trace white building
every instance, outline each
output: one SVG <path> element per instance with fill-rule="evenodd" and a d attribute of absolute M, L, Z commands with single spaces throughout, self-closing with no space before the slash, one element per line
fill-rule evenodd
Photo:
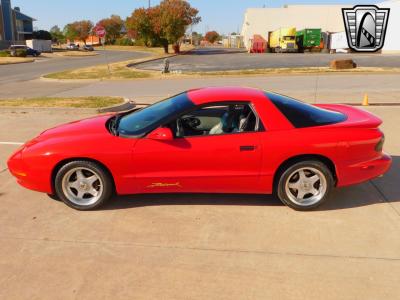
<path fill-rule="evenodd" d="M 391 1 L 388 1 L 376 4 L 379 8 L 390 8 L 390 13 L 388 25 L 386 33 L 385 43 L 383 48 L 383 52 L 400 51 L 400 0 L 395 0 Z"/>
<path fill-rule="evenodd" d="M 299 30 L 306 28 L 321 28 L 323 32 L 339 32 L 344 31 L 344 24 L 342 14 L 342 8 L 349 8 L 354 7 L 351 5 L 287 5 L 280 8 L 249 8 L 245 13 L 244 21 L 242 29 L 242 34 L 244 38 L 244 44 L 248 49 L 250 46 L 250 41 L 254 34 L 259 34 L 267 40 L 268 32 L 276 30 L 285 27 L 295 27 Z M 380 8 L 390 7 L 391 9 L 384 49 L 382 50 L 400 50 L 400 40 L 399 36 L 400 24 L 400 0 L 393 0 L 377 4 Z"/>

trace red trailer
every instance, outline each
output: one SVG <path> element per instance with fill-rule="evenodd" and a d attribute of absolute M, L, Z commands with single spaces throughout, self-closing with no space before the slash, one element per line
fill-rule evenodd
<path fill-rule="evenodd" d="M 267 42 L 261 35 L 254 35 L 252 41 L 250 51 L 250 53 L 264 53 L 266 52 Z"/>

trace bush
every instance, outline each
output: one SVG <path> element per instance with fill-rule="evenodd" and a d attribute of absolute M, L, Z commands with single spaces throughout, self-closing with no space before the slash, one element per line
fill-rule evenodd
<path fill-rule="evenodd" d="M 27 55 L 27 50 L 25 49 L 17 49 L 13 51 L 11 51 L 11 56 L 16 57 L 26 57 Z"/>
<path fill-rule="evenodd" d="M 120 38 L 115 41 L 115 45 L 126 46 L 133 46 L 134 44 L 134 43 L 131 39 L 127 38 Z"/>
<path fill-rule="evenodd" d="M 6 50 L 2 50 L 4 51 L 0 51 L 0 57 L 10 57 L 11 55 L 10 51 Z"/>

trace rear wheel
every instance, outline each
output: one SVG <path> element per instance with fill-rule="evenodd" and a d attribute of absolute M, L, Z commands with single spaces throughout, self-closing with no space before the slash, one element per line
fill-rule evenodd
<path fill-rule="evenodd" d="M 319 161 L 304 161 L 293 164 L 282 173 L 279 179 L 277 190 L 278 196 L 283 203 L 296 210 L 310 210 L 322 204 L 328 197 L 334 185 L 334 180 L 331 172 L 326 165 Z"/>
<path fill-rule="evenodd" d="M 109 174 L 103 167 L 96 163 L 88 161 L 74 161 L 64 165 L 58 172 L 55 179 L 55 188 L 56 194 L 64 203 L 73 208 L 79 210 L 91 210 L 99 207 L 112 197 L 112 180 Z"/>

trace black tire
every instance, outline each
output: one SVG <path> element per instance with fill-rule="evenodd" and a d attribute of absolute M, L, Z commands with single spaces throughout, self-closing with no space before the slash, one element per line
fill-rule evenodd
<path fill-rule="evenodd" d="M 47 196 L 53 200 L 57 201 L 61 201 L 61 199 L 55 194 L 47 194 Z"/>
<path fill-rule="evenodd" d="M 61 167 L 57 173 L 54 182 L 54 187 L 56 194 L 65 204 L 74 209 L 84 211 L 88 210 L 92 210 L 100 207 L 106 202 L 110 199 L 113 193 L 113 181 L 109 172 L 100 165 L 90 161 L 80 160 L 70 162 Z M 65 194 L 63 187 L 63 181 L 65 176 L 77 168 L 83 168 L 85 172 L 96 174 L 99 179 L 98 182 L 103 184 L 100 186 L 102 186 L 101 192 L 98 196 L 98 198 L 95 202 L 87 204 L 79 204 L 70 200 L 69 195 Z"/>
<path fill-rule="evenodd" d="M 286 205 L 296 210 L 303 211 L 311 210 L 317 207 L 327 200 L 334 186 L 334 179 L 331 171 L 325 164 L 317 160 L 308 160 L 295 163 L 286 168 L 279 175 L 276 190 L 278 198 Z M 314 183 L 308 182 L 306 184 L 306 189 L 311 189 L 319 191 L 318 196 L 305 197 L 312 194 L 311 193 L 305 194 L 304 204 L 299 204 L 299 201 L 294 194 L 295 190 L 288 188 L 290 181 L 297 176 L 295 171 L 300 171 L 305 170 L 307 176 L 312 176 L 312 169 L 318 173 L 314 174 L 319 176 L 320 180 Z M 306 180 L 311 179 L 311 177 L 306 177 Z M 309 203 L 305 202 L 309 199 Z M 299 192 L 297 191 L 297 196 Z M 326 188 L 322 187 L 326 186 Z"/>

